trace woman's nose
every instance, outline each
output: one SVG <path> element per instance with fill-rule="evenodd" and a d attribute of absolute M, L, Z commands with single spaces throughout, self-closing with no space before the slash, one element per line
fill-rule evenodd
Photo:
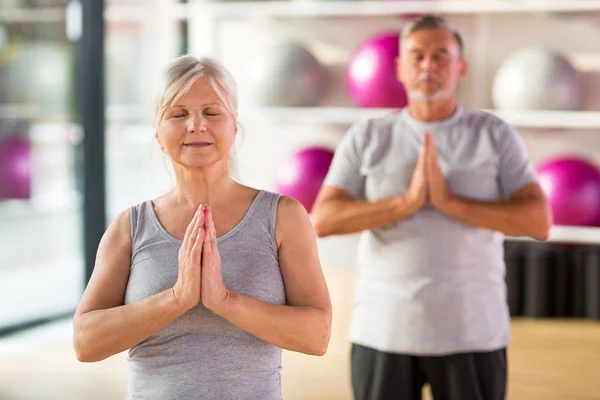
<path fill-rule="evenodd" d="M 197 132 L 206 131 L 206 121 L 204 117 L 203 116 L 196 113 L 192 113 L 188 121 L 188 130 L 191 132 Z"/>

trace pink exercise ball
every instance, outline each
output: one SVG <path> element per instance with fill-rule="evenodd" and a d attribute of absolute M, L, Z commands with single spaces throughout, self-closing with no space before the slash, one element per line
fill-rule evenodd
<path fill-rule="evenodd" d="M 407 105 L 407 97 L 403 84 L 397 79 L 396 68 L 396 62 L 399 52 L 399 31 L 377 35 L 363 42 L 352 54 L 346 69 L 346 87 L 354 104 L 360 107 L 369 108 L 400 108 Z"/>
<path fill-rule="evenodd" d="M 4 139 L 0 139 L 0 199 L 29 199 L 31 195 L 31 145 L 27 140 L 16 136 L 12 136 Z"/>
<path fill-rule="evenodd" d="M 286 159 L 279 167 L 276 177 L 276 188 L 279 193 L 296 199 L 304 206 L 307 212 L 311 212 L 313 204 L 327 174 L 334 154 L 330 149 L 319 147 L 309 147 L 296 152 Z"/>
<path fill-rule="evenodd" d="M 587 226 L 600 226 L 600 170 L 592 163 L 582 158 L 565 156 L 551 159 L 539 165 L 537 169 L 540 184 L 549 201 L 555 225 Z"/>

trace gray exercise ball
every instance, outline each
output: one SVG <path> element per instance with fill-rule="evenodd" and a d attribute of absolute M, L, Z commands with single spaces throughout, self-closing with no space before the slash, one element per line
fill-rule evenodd
<path fill-rule="evenodd" d="M 254 56 L 245 67 L 244 80 L 249 98 L 253 102 L 263 106 L 298 107 L 308 107 L 318 105 L 326 96 L 329 86 L 329 77 L 326 69 L 302 44 L 295 42 L 286 42 L 270 46 Z"/>
<path fill-rule="evenodd" d="M 564 56 L 556 51 L 540 48 L 526 48 L 518 51 L 509 56 L 498 69 L 494 77 L 492 91 L 492 98 L 494 106 L 499 109 L 528 110 L 577 110 L 582 107 L 584 98 L 583 93 L 583 86 L 578 72 Z"/>

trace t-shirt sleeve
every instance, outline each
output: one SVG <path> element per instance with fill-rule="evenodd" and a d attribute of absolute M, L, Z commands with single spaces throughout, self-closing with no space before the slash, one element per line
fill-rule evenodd
<path fill-rule="evenodd" d="M 501 129 L 499 138 L 500 148 L 499 182 L 502 195 L 507 200 L 515 191 L 528 184 L 537 181 L 535 168 L 530 160 L 528 151 L 522 138 L 515 128 L 508 124 L 504 124 Z"/>
<path fill-rule="evenodd" d="M 365 178 L 361 171 L 361 166 L 363 162 L 365 139 L 366 132 L 369 126 L 368 119 L 354 124 L 348 131 L 338 145 L 326 177 L 323 182 L 323 186 L 329 186 L 343 189 L 350 193 L 356 199 L 364 199 L 364 182 Z"/>

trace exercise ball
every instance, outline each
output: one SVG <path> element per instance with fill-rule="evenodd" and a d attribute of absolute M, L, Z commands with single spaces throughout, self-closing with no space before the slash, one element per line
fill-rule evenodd
<path fill-rule="evenodd" d="M 327 70 L 315 57 L 311 52 L 298 42 L 283 42 L 273 45 L 267 46 L 244 65 L 244 74 L 243 83 L 247 86 L 248 94 L 253 101 L 263 106 L 299 107 L 309 107 L 318 105 L 325 97 L 329 88 L 329 76 Z"/>
<path fill-rule="evenodd" d="M 31 192 L 31 147 L 29 142 L 25 139 L 14 136 L 0 139 L 0 199 L 26 199 L 30 198 Z"/>
<path fill-rule="evenodd" d="M 349 62 L 346 67 L 346 86 L 349 94 L 354 104 L 360 107 L 401 108 L 407 104 L 407 97 L 403 84 L 397 79 L 396 68 L 396 59 L 399 53 L 399 32 L 395 32 L 377 35 L 361 43 L 351 55 Z"/>
<path fill-rule="evenodd" d="M 552 212 L 554 223 L 558 225 L 591 226 L 598 226 L 600 222 L 600 170 L 592 163 L 582 158 L 565 156 L 551 159 L 540 164 L 537 169 L 540 184 L 549 201 Z"/>
<path fill-rule="evenodd" d="M 509 56 L 501 65 L 496 72 L 492 84 L 492 98 L 494 106 L 499 109 L 530 110 L 579 110 L 583 104 L 583 86 L 578 72 L 564 56 L 557 52 L 541 48 L 527 48 L 518 51 Z"/>
<path fill-rule="evenodd" d="M 317 195 L 328 172 L 334 153 L 329 149 L 322 147 L 309 147 L 293 153 L 279 167 L 276 176 L 276 188 L 279 193 L 296 199 L 310 212 Z"/>

